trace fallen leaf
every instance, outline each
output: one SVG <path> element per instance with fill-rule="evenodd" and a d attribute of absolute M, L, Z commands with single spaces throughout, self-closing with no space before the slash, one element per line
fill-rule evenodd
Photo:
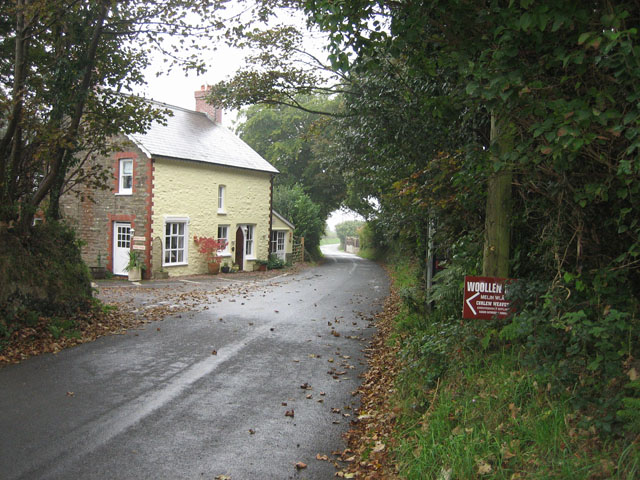
<path fill-rule="evenodd" d="M 303 469 L 307 468 L 307 464 L 306 464 L 302 462 L 297 462 L 295 465 L 296 469 L 300 470 Z"/>
<path fill-rule="evenodd" d="M 71 391 L 67 391 L 66 395 L 71 397 L 75 396 L 75 393 Z"/>
<path fill-rule="evenodd" d="M 249 433 L 252 435 L 256 434 L 255 433 L 255 430 L 253 429 L 249 429 Z"/>
<path fill-rule="evenodd" d="M 213 355 L 217 355 L 217 350 L 214 350 L 210 353 Z"/>
<path fill-rule="evenodd" d="M 316 456 L 316 459 L 319 460 L 324 461 L 328 461 L 328 456 L 326 455 L 322 455 L 318 453 Z"/>
<path fill-rule="evenodd" d="M 477 468 L 477 473 L 480 475 L 486 475 L 491 473 L 492 469 L 491 465 L 483 460 L 478 460 L 476 464 Z"/>
<path fill-rule="evenodd" d="M 292 410 L 288 410 L 285 412 L 285 416 L 294 418 L 294 409 L 290 409 Z"/>
<path fill-rule="evenodd" d="M 373 449 L 373 452 L 380 452 L 385 449 L 385 444 L 379 441 L 377 441 Z"/>
<path fill-rule="evenodd" d="M 231 477 L 226 475 L 217 475 L 214 480 L 231 480 Z"/>

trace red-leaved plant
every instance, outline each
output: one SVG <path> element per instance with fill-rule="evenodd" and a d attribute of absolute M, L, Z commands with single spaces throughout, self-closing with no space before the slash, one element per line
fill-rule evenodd
<path fill-rule="evenodd" d="M 218 254 L 226 248 L 227 242 L 225 239 L 218 239 L 211 237 L 200 237 L 194 236 L 194 241 L 198 248 L 199 253 L 204 253 L 207 263 L 214 263 L 221 264 L 222 257 Z"/>

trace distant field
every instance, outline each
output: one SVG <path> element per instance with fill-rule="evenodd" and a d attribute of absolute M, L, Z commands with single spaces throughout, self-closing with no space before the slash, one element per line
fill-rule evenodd
<path fill-rule="evenodd" d="M 322 239 L 321 237 L 320 243 L 321 247 L 323 245 L 338 244 L 341 242 L 340 241 L 338 237 L 323 237 Z"/>

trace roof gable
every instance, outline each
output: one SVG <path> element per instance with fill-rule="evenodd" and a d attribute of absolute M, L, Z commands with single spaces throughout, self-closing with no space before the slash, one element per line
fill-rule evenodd
<path fill-rule="evenodd" d="M 160 156 L 207 163 L 224 166 L 254 170 L 278 174 L 278 170 L 263 158 L 248 145 L 228 129 L 210 120 L 206 114 L 156 102 L 152 102 L 159 107 L 169 109 L 173 115 L 166 118 L 166 126 L 155 121 L 146 133 L 132 134 L 128 137 L 143 150 L 152 156 Z"/>

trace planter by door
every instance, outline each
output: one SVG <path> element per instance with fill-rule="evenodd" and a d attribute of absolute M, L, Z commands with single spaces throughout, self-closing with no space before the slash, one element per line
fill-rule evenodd
<path fill-rule="evenodd" d="M 128 271 L 128 280 L 131 281 L 140 281 L 141 279 L 141 268 L 133 268 Z"/>
<path fill-rule="evenodd" d="M 220 263 L 218 263 L 210 262 L 212 263 L 208 263 L 208 270 L 209 274 L 218 274 L 220 270 Z"/>

